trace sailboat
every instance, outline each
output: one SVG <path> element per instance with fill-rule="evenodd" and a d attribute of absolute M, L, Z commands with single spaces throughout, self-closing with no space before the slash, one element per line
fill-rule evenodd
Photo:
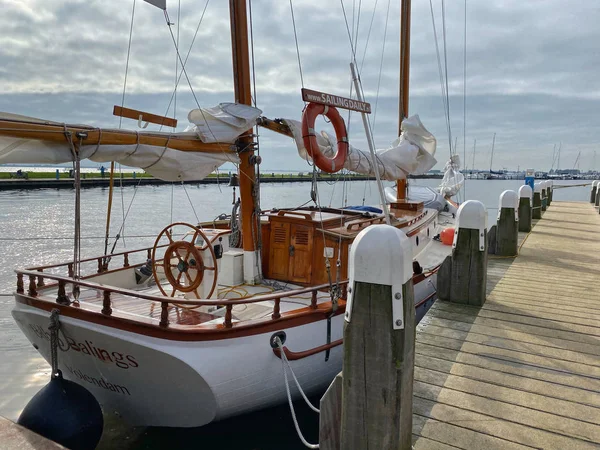
<path fill-rule="evenodd" d="M 415 116 L 408 117 L 409 10 L 403 5 L 401 58 L 400 137 L 392 146 L 381 151 L 363 152 L 350 146 L 338 108 L 352 108 L 366 115 L 371 106 L 361 98 L 348 98 L 304 89 L 302 93 L 307 105 L 302 122 L 268 119 L 251 102 L 246 0 L 230 0 L 235 102 L 191 111 L 188 117 L 194 129 L 184 132 L 153 132 L 103 129 L 5 114 L 0 117 L 0 162 L 53 163 L 72 161 L 75 167 L 75 234 L 73 259 L 59 263 L 16 270 L 15 306 L 12 314 L 20 329 L 48 362 L 52 352 L 48 327 L 51 315 L 60 321 L 58 366 L 63 376 L 88 388 L 106 411 L 116 411 L 132 425 L 179 427 L 194 427 L 280 403 L 287 399 L 281 359 L 285 355 L 303 390 L 309 394 L 324 389 L 342 368 L 343 326 L 347 294 L 348 252 L 356 236 L 367 227 L 389 224 L 402 230 L 411 239 L 414 255 L 413 280 L 418 317 L 435 301 L 437 269 L 452 249 L 437 239 L 443 229 L 453 225 L 456 204 L 433 190 L 406 185 L 407 173 L 430 170 L 434 163 L 435 140 Z M 81 259 L 79 252 L 80 161 L 85 158 L 100 162 L 116 161 L 143 169 L 157 177 L 174 181 L 201 179 L 225 162 L 239 164 L 240 217 L 195 224 L 174 222 L 162 230 L 149 247 Z M 282 208 L 264 212 L 258 206 L 257 169 L 260 162 L 252 129 L 257 125 L 294 138 L 289 143 L 326 173 L 345 168 L 398 182 L 396 192 L 381 196 L 381 203 L 370 208 L 348 209 L 322 207 Z M 166 118 L 117 106 L 114 113 L 143 122 L 165 123 Z M 336 137 L 315 133 L 313 119 L 320 114 L 326 114 L 335 124 Z M 163 1 L 145 0 L 163 9 Z"/>

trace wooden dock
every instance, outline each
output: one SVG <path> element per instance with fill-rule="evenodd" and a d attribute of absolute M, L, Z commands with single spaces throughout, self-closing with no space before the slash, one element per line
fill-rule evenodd
<path fill-rule="evenodd" d="M 415 449 L 548 449 L 567 450 L 600 448 L 600 215 L 591 203 L 553 202 L 540 220 L 534 221 L 534 228 L 523 244 L 517 258 L 490 258 L 488 266 L 488 299 L 482 308 L 437 301 L 417 328 L 413 407 L 413 436 Z"/>

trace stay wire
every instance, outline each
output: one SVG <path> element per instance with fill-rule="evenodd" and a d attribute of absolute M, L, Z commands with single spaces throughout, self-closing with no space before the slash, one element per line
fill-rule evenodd
<path fill-rule="evenodd" d="M 201 25 L 203 21 L 210 0 L 207 0 L 206 2 L 197 26 L 192 40 L 185 59 L 183 63 L 182 69 L 177 78 L 174 90 L 164 115 L 167 116 L 174 98 L 176 91 L 183 75 L 183 69 L 187 63 Z M 178 46 L 175 47 L 177 52 L 176 56 L 176 60 L 179 61 Z M 161 124 L 159 131 L 163 130 L 162 129 L 163 125 Z"/>
<path fill-rule="evenodd" d="M 289 0 L 291 15 L 294 34 L 296 49 L 300 76 L 302 88 L 304 88 L 304 83 L 303 74 L 299 49 L 298 39 L 295 21 L 295 19 L 292 0 Z"/>
<path fill-rule="evenodd" d="M 383 64 L 384 60 L 385 47 L 387 38 L 387 33 L 389 18 L 391 0 L 388 0 L 385 25 L 384 28 L 384 36 L 383 40 L 379 71 L 377 87 L 375 102 L 374 106 L 373 121 L 373 134 L 375 131 L 377 114 L 378 102 L 380 91 Z"/>
<path fill-rule="evenodd" d="M 122 97 L 121 102 L 121 108 L 123 108 L 125 99 L 126 90 L 129 64 L 131 47 L 132 41 L 132 37 L 134 21 L 136 0 L 133 0 L 132 12 L 131 19 L 129 36 L 127 52 L 126 61 L 125 73 L 124 80 Z M 122 126 L 122 121 L 123 117 L 119 115 L 119 130 Z"/>

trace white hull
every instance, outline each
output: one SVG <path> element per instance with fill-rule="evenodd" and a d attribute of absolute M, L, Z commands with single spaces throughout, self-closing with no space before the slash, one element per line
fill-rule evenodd
<path fill-rule="evenodd" d="M 65 377 L 89 389 L 101 404 L 105 412 L 117 412 L 132 425 L 179 427 L 197 427 L 228 417 L 272 406 L 287 401 L 281 361 L 273 352 L 269 343 L 272 332 L 243 337 L 218 340 L 188 342 L 154 338 L 79 320 L 61 316 L 61 350 L 59 354 L 59 366 Z M 329 360 L 325 362 L 325 351 L 290 363 L 301 385 L 307 394 L 323 391 L 342 367 L 343 345 L 331 348 Z M 48 331 L 49 315 L 46 311 L 17 302 L 12 314 L 20 328 L 45 359 L 50 361 L 50 337 Z M 283 330 L 287 336 L 286 345 L 292 352 L 300 352 L 326 344 L 326 320 L 316 322 Z M 434 275 L 415 286 L 415 304 L 434 293 L 435 279 Z M 344 315 L 337 315 L 332 320 L 331 341 L 342 339 Z M 299 395 L 295 386 L 290 386 L 294 397 Z"/>

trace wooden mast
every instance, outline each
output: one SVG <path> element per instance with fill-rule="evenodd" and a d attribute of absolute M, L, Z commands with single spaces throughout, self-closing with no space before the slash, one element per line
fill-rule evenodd
<path fill-rule="evenodd" d="M 409 98 L 410 53 L 410 37 L 411 15 L 411 0 L 401 0 L 401 20 L 400 43 L 400 75 L 399 98 L 399 124 L 398 133 L 400 136 L 402 120 L 408 116 Z M 406 200 L 407 179 L 399 179 L 397 182 L 397 201 Z"/>
<path fill-rule="evenodd" d="M 242 238 L 244 254 L 244 278 L 247 283 L 252 283 L 256 281 L 258 275 L 257 270 L 257 260 L 255 238 L 258 234 L 255 227 L 257 226 L 254 214 L 255 208 L 255 200 L 253 194 L 255 183 L 254 152 L 252 134 L 252 128 L 238 139 L 238 144 L 240 161 L 239 168 L 239 182 L 241 201 Z M 249 59 L 247 15 L 246 8 L 246 0 L 230 0 L 230 13 L 233 68 L 235 102 L 240 104 L 251 105 L 252 101 L 251 96 L 250 68 Z"/>

